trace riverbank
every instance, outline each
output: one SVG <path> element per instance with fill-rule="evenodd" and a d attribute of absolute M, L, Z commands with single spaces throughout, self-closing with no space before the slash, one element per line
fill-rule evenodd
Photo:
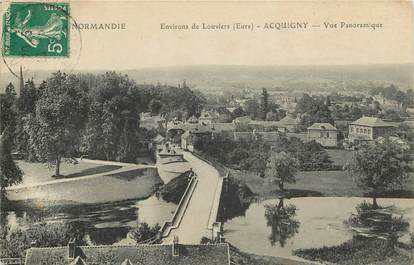
<path fill-rule="evenodd" d="M 258 196 L 265 199 L 279 197 L 283 195 L 291 197 L 310 197 L 314 196 L 321 197 L 369 197 L 369 193 L 358 187 L 346 171 L 299 171 L 296 176 L 296 184 L 285 184 L 285 192 L 281 193 L 276 183 L 269 183 L 267 179 L 262 177 L 257 173 L 246 171 L 234 170 L 228 168 L 230 176 L 244 183 Z M 412 177 L 412 173 L 410 173 L 410 177 L 405 185 L 404 184 L 405 189 L 392 192 L 385 192 L 379 195 L 379 197 L 388 198 L 414 198 L 414 177 Z"/>
<path fill-rule="evenodd" d="M 301 249 L 294 251 L 295 255 L 310 260 L 324 262 L 328 262 L 340 265 L 370 264 L 375 265 L 392 265 L 396 264 L 401 265 L 412 265 L 414 262 L 414 249 L 412 245 L 400 243 L 394 246 L 390 246 L 389 242 L 384 240 L 372 238 L 353 238 L 353 239 L 337 246 L 329 247 L 305 249 Z"/>
<path fill-rule="evenodd" d="M 240 251 L 240 250 L 230 245 L 230 252 L 231 260 L 236 263 L 234 264 L 263 265 L 311 265 L 316 264 L 318 263 L 302 261 L 297 260 L 278 257 L 265 256 L 261 255 L 257 255 Z"/>

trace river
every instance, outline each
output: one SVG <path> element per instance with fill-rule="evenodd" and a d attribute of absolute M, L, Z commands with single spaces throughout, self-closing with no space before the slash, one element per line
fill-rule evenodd
<path fill-rule="evenodd" d="M 260 255 L 276 256 L 289 258 L 293 257 L 292 251 L 296 249 L 305 248 L 317 248 L 325 246 L 333 246 L 338 245 L 352 238 L 354 233 L 346 222 L 350 218 L 351 214 L 356 213 L 356 206 L 364 201 L 371 202 L 370 198 L 358 198 L 354 197 L 350 198 L 328 197 L 309 197 L 303 198 L 284 199 L 283 206 L 286 210 L 282 213 L 285 215 L 279 218 L 279 226 L 268 225 L 269 219 L 265 217 L 266 209 L 266 205 L 272 205 L 275 210 L 279 204 L 279 199 L 265 201 L 257 203 L 252 203 L 243 216 L 236 217 L 227 221 L 224 225 L 224 235 L 227 241 L 244 251 Z M 414 199 L 379 199 L 378 201 L 381 206 L 387 207 L 392 211 L 395 216 L 403 216 L 410 224 L 409 231 L 414 231 Z M 409 236 L 407 231 L 399 240 L 405 241 L 409 241 Z M 289 214 L 290 219 L 286 218 Z"/>
<path fill-rule="evenodd" d="M 49 222 L 76 222 L 76 226 L 81 226 L 85 228 L 88 243 L 95 245 L 104 244 L 124 244 L 135 243 L 127 236 L 130 230 L 138 226 L 139 222 L 147 222 L 150 226 L 157 223 L 161 225 L 171 217 L 176 208 L 175 204 L 166 202 L 156 197 L 154 193 L 162 181 L 155 168 L 128 170 L 114 174 L 110 173 L 104 176 L 89 178 L 80 178 L 67 182 L 58 182 L 50 184 L 12 190 L 8 190 L 8 198 L 13 201 L 15 208 L 0 218 L 2 224 L 25 227 L 34 222 L 41 220 Z"/>

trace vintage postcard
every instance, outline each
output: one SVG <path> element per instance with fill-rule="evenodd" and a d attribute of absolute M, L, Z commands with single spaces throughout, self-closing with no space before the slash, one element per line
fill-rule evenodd
<path fill-rule="evenodd" d="M 0 68 L 0 264 L 11 265 L 307 265 L 315 264 L 360 265 L 414 265 L 414 27 L 412 2 L 396 0 L 349 1 L 325 0 L 299 1 L 119 1 L 3 0 L 0 4 L 1 55 Z"/>

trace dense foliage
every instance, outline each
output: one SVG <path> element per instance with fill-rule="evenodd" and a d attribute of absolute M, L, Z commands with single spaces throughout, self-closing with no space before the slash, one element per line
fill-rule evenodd
<path fill-rule="evenodd" d="M 74 75 L 68 75 L 58 72 L 48 79 L 45 87 L 37 100 L 34 114 L 29 114 L 26 118 L 26 122 L 24 127 L 25 131 L 29 136 L 29 148 L 34 151 L 36 161 L 45 162 L 55 166 L 56 170 L 55 176 L 60 175 L 59 166 L 62 158 L 74 156 L 81 141 L 81 133 L 86 121 L 88 108 L 87 99 L 86 88 L 82 86 L 78 78 Z"/>
<path fill-rule="evenodd" d="M 382 261 L 392 256 L 396 255 L 395 251 L 391 248 L 387 241 L 378 239 L 367 239 L 358 237 L 337 246 L 329 247 L 302 249 L 295 250 L 293 254 L 306 259 L 318 261 L 320 260 L 343 265 L 354 265 L 371 264 L 377 261 Z"/>
<path fill-rule="evenodd" d="M 376 198 L 380 193 L 388 190 L 401 189 L 408 177 L 410 157 L 407 151 L 405 150 L 398 144 L 386 139 L 386 141 L 378 142 L 374 144 L 364 145 L 358 150 L 355 153 L 352 159 L 346 166 L 346 168 L 349 174 L 359 186 L 372 191 L 373 201 L 373 206 L 378 207 L 376 200 Z"/>
<path fill-rule="evenodd" d="M 255 135 L 248 133 L 235 139 L 233 134 L 224 132 L 217 134 L 213 137 L 206 135 L 198 137 L 195 143 L 195 148 L 206 155 L 234 169 L 249 170 L 256 172 L 264 173 L 267 161 L 271 152 L 285 152 L 291 154 L 294 158 L 298 160 L 298 169 L 319 169 L 331 163 L 327 151 L 319 144 L 314 141 L 304 143 L 300 139 L 293 137 L 289 138 L 285 136 L 281 135 L 272 142 L 267 142 L 259 135 Z"/>
<path fill-rule="evenodd" d="M 9 143 L 7 139 L 8 138 L 4 138 L 4 132 L 0 137 L 0 183 L 1 187 L 0 195 L 2 199 L 4 195 L 6 187 L 17 184 L 21 182 L 23 173 L 21 169 L 15 163 L 10 152 Z"/>
<path fill-rule="evenodd" d="M 133 162 L 136 156 L 137 147 L 139 136 L 139 113 L 146 108 L 140 104 L 141 95 L 141 91 L 137 89 L 136 84 L 126 76 L 110 72 L 98 77 L 94 85 L 89 90 L 90 99 L 89 114 L 88 120 L 86 126 L 86 133 L 84 137 L 84 152 L 93 158 L 108 160 L 113 160 L 129 162 Z"/>
<path fill-rule="evenodd" d="M 297 115 L 301 116 L 299 125 L 300 129 L 304 131 L 314 123 L 327 123 L 334 124 L 334 121 L 332 117 L 331 112 L 329 108 L 329 104 L 327 99 L 323 97 L 312 97 L 307 94 L 304 94 L 303 97 L 298 100 L 295 111 Z"/>
<path fill-rule="evenodd" d="M 195 145 L 196 149 L 217 160 L 226 165 L 236 169 L 250 170 L 260 172 L 265 168 L 266 161 L 270 147 L 270 146 L 263 141 L 260 137 L 258 138 L 250 134 L 245 137 L 241 137 L 234 139 L 233 135 L 229 133 L 221 133 L 212 137 L 209 135 L 205 135 L 197 138 Z"/>
<path fill-rule="evenodd" d="M 401 104 L 402 104 L 403 107 L 407 107 L 413 104 L 414 96 L 414 91 L 410 89 L 405 92 L 400 90 L 395 86 L 393 85 L 389 85 L 391 86 L 383 87 L 379 87 L 371 89 L 370 94 L 373 95 L 378 95 L 380 94 L 388 100 L 394 100 Z"/>
<path fill-rule="evenodd" d="M 51 223 L 41 222 L 39 223 L 31 224 L 28 229 L 18 228 L 12 228 L 8 225 L 0 227 L 0 257 L 24 257 L 26 249 L 30 248 L 33 244 L 37 247 L 49 247 L 66 246 L 71 239 L 73 238 L 77 239 L 78 244 L 87 244 L 84 240 L 85 230 L 76 224 L 66 223 Z"/>
<path fill-rule="evenodd" d="M 10 131 L 12 151 L 17 151 L 26 159 L 33 161 L 44 162 L 56 168 L 56 175 L 59 175 L 59 164 L 62 159 L 85 155 L 95 159 L 113 160 L 127 162 L 135 162 L 140 151 L 145 150 L 145 143 L 155 134 L 140 127 L 140 114 L 147 111 L 156 114 L 164 115 L 168 118 L 180 117 L 184 119 L 192 115 L 199 116 L 205 99 L 198 93 L 192 91 L 185 85 L 177 87 L 155 85 L 138 85 L 127 76 L 113 72 L 95 75 L 91 74 L 68 74 L 58 72 L 53 74 L 37 87 L 31 79 L 27 81 L 22 88 L 18 99 L 13 85 L 9 84 L 6 89 L 5 93 L 0 95 L 1 110 L 1 129 Z"/>

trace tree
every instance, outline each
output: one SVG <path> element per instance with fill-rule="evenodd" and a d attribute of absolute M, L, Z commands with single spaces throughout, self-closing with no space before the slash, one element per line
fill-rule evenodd
<path fill-rule="evenodd" d="M 160 100 L 156 99 L 152 99 L 149 104 L 149 110 L 151 113 L 151 115 L 155 115 L 159 114 L 162 108 L 162 102 Z"/>
<path fill-rule="evenodd" d="M 70 158 L 77 153 L 77 148 L 80 144 L 82 130 L 87 117 L 87 104 L 86 93 L 82 90 L 79 80 L 76 76 L 57 72 L 52 75 L 47 81 L 47 85 L 36 105 L 35 115 L 30 115 L 27 119 L 25 125 L 25 130 L 29 136 L 29 144 L 34 151 L 38 161 L 43 162 L 55 167 L 55 175 L 60 176 L 60 165 L 62 158 Z"/>
<path fill-rule="evenodd" d="M 20 91 L 20 96 L 18 100 L 18 107 L 19 113 L 20 115 L 25 114 L 33 113 L 35 110 L 36 102 L 38 99 L 40 94 L 33 81 L 34 80 L 28 80 L 24 85 L 22 89 L 22 91 Z"/>
<path fill-rule="evenodd" d="M 12 157 L 9 146 L 9 142 L 7 140 L 4 136 L 4 131 L 0 136 L 0 173 L 1 195 L 1 199 L 4 199 L 5 191 L 6 187 L 17 184 L 21 182 L 23 173 L 21 169 L 16 165 Z"/>
<path fill-rule="evenodd" d="M 297 171 L 298 161 L 291 155 L 283 151 L 281 152 L 272 152 L 269 157 L 266 164 L 265 175 L 268 178 L 274 181 L 277 181 L 281 191 L 284 191 L 284 183 L 296 183 L 295 175 Z"/>
<path fill-rule="evenodd" d="M 285 117 L 286 115 L 286 111 L 282 109 L 272 109 L 267 113 L 265 121 L 278 121 Z"/>
<path fill-rule="evenodd" d="M 334 121 L 332 117 L 331 112 L 329 108 L 326 104 L 326 100 L 322 98 L 318 98 L 312 97 L 306 94 L 304 94 L 302 98 L 298 101 L 295 111 L 297 114 L 301 114 L 301 118 L 299 126 L 302 130 L 305 130 L 314 123 L 327 123 L 334 124 Z"/>
<path fill-rule="evenodd" d="M 139 128 L 139 113 L 148 108 L 144 106 L 142 93 L 137 87 L 134 81 L 127 76 L 112 72 L 108 72 L 98 78 L 97 83 L 90 88 L 90 104 L 85 141 L 86 148 L 89 156 L 96 159 L 113 160 L 127 162 L 135 162 L 136 157 L 139 149 L 139 141 L 140 137 Z"/>
<path fill-rule="evenodd" d="M 376 199 L 380 192 L 397 189 L 402 187 L 408 177 L 409 164 L 410 160 L 409 154 L 397 143 L 395 143 L 388 139 L 382 142 L 378 142 L 373 145 L 363 145 L 355 154 L 345 167 L 349 174 L 360 187 L 370 190 L 373 201 L 373 207 L 378 208 L 377 200 Z"/>
<path fill-rule="evenodd" d="M 261 114 L 261 119 L 264 120 L 266 119 L 266 116 L 269 110 L 269 95 L 266 88 L 263 88 L 262 91 L 262 95 L 260 104 L 261 104 L 260 108 Z"/>
<path fill-rule="evenodd" d="M 261 107 L 258 101 L 254 99 L 253 99 L 246 101 L 246 113 L 252 120 L 261 118 Z"/>
<path fill-rule="evenodd" d="M 7 133 L 3 137 L 8 137 L 7 142 L 12 143 L 17 121 L 16 116 L 17 114 L 15 108 L 16 97 L 16 93 L 13 84 L 9 83 L 5 90 L 5 93 L 0 94 L 0 132 L 4 132 L 7 128 Z"/>

